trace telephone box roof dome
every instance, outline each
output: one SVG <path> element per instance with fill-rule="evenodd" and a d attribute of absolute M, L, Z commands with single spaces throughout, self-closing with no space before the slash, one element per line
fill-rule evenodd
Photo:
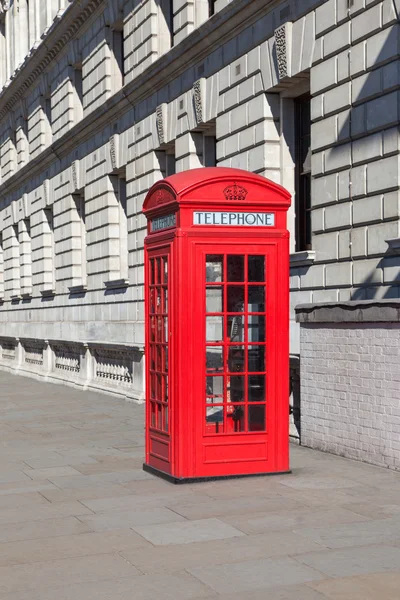
<path fill-rule="evenodd" d="M 290 204 L 290 194 L 286 189 L 272 181 L 260 175 L 245 170 L 226 167 L 205 167 L 185 171 L 172 175 L 155 183 L 149 191 L 144 202 L 143 208 L 145 211 L 154 203 L 150 202 L 155 191 L 161 188 L 169 190 L 175 198 L 183 198 L 195 190 L 202 187 L 210 187 L 216 184 L 221 183 L 227 184 L 226 193 L 240 193 L 240 188 L 235 184 L 246 184 L 258 189 L 261 187 L 272 192 L 277 196 L 280 197 L 283 204 Z M 233 190 L 228 187 L 231 182 L 232 187 L 237 186 Z"/>

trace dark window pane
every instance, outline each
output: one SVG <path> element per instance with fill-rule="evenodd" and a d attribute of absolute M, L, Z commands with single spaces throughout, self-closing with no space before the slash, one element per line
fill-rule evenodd
<path fill-rule="evenodd" d="M 242 402 L 245 400 L 244 395 L 244 386 L 245 376 L 231 376 L 229 379 L 229 383 L 230 399 L 232 403 Z"/>
<path fill-rule="evenodd" d="M 226 334 L 231 342 L 244 342 L 244 316 L 227 316 L 227 330 Z"/>
<path fill-rule="evenodd" d="M 161 430 L 162 430 L 162 408 L 160 404 L 158 404 L 157 407 L 157 428 Z"/>
<path fill-rule="evenodd" d="M 206 255 L 206 282 L 218 282 L 222 281 L 223 275 L 223 255 Z"/>
<path fill-rule="evenodd" d="M 265 282 L 265 256 L 248 256 L 248 282 Z"/>
<path fill-rule="evenodd" d="M 227 280 L 231 282 L 240 282 L 244 281 L 244 256 L 240 255 L 228 255 L 227 262 Z"/>
<path fill-rule="evenodd" d="M 228 405 L 227 409 L 228 418 L 232 420 L 234 432 L 243 432 L 245 429 L 245 405 L 235 405 L 231 407 Z"/>
<path fill-rule="evenodd" d="M 259 343 L 265 342 L 265 317 L 258 315 L 248 315 L 248 342 Z"/>
<path fill-rule="evenodd" d="M 151 259 L 150 262 L 150 284 L 154 284 L 155 280 L 155 270 L 154 259 Z"/>
<path fill-rule="evenodd" d="M 260 402 L 265 401 L 265 375 L 250 375 L 248 378 L 248 402 Z"/>
<path fill-rule="evenodd" d="M 248 346 L 248 372 L 261 372 L 265 371 L 265 346 Z"/>
<path fill-rule="evenodd" d="M 248 405 L 248 431 L 265 431 L 265 405 Z"/>
<path fill-rule="evenodd" d="M 223 370 L 223 347 L 210 347 L 210 346 L 206 348 L 206 368 L 208 373 L 217 372 Z"/>
<path fill-rule="evenodd" d="M 168 282 L 168 260 L 166 257 L 164 260 L 164 271 L 163 282 L 166 283 Z"/>
<path fill-rule="evenodd" d="M 243 372 L 246 370 L 245 365 L 245 351 L 244 346 L 229 346 L 228 349 L 228 369 L 231 373 L 238 372 Z"/>
<path fill-rule="evenodd" d="M 156 406 L 152 401 L 150 410 L 151 412 L 151 417 L 150 422 L 151 420 L 151 426 L 154 427 L 156 426 Z"/>
<path fill-rule="evenodd" d="M 265 286 L 248 286 L 248 312 L 265 312 Z"/>
<path fill-rule="evenodd" d="M 229 285 L 227 292 L 227 312 L 244 312 L 244 286 L 240 285 Z"/>

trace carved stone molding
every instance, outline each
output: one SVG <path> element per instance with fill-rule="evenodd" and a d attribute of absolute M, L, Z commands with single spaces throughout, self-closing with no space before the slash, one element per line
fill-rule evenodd
<path fill-rule="evenodd" d="M 79 171 L 80 165 L 79 160 L 74 160 L 71 165 L 72 175 L 72 182 L 73 192 L 74 192 L 78 191 L 81 187 L 80 182 L 80 176 Z"/>
<path fill-rule="evenodd" d="M 110 137 L 109 142 L 110 157 L 111 163 L 111 167 L 113 171 L 120 169 L 120 163 L 119 140 L 119 134 L 115 134 Z"/>
<path fill-rule="evenodd" d="M 50 183 L 49 179 L 45 179 L 43 182 L 43 194 L 45 202 L 45 207 L 50 206 L 51 202 L 50 197 Z"/>
<path fill-rule="evenodd" d="M 195 114 L 196 120 L 198 125 L 206 121 L 205 113 L 206 85 L 206 81 L 204 77 L 194 82 L 193 87 L 193 91 Z"/>
<path fill-rule="evenodd" d="M 168 104 L 164 103 L 156 107 L 156 126 L 158 138 L 159 146 L 163 145 L 166 141 L 166 128 L 167 122 L 166 124 L 167 114 L 167 105 Z"/>
<path fill-rule="evenodd" d="M 292 23 L 290 22 L 285 23 L 275 30 L 274 34 L 275 42 L 276 55 L 278 67 L 278 71 L 280 80 L 291 77 L 291 58 L 292 36 Z"/>

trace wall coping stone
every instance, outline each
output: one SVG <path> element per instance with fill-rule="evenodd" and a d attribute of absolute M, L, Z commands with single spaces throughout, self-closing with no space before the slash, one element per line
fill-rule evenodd
<path fill-rule="evenodd" d="M 375 300 L 321 303 L 298 304 L 295 308 L 296 318 L 296 322 L 303 324 L 334 323 L 381 323 L 385 322 L 400 323 L 400 299 L 389 299 L 387 300 Z"/>

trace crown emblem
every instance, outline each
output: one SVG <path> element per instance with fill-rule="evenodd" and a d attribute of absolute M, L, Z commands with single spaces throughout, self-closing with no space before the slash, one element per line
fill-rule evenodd
<path fill-rule="evenodd" d="M 244 201 L 247 195 L 248 191 L 243 187 L 236 184 L 236 181 L 234 184 L 227 187 L 223 190 L 224 195 L 227 201 Z"/>

